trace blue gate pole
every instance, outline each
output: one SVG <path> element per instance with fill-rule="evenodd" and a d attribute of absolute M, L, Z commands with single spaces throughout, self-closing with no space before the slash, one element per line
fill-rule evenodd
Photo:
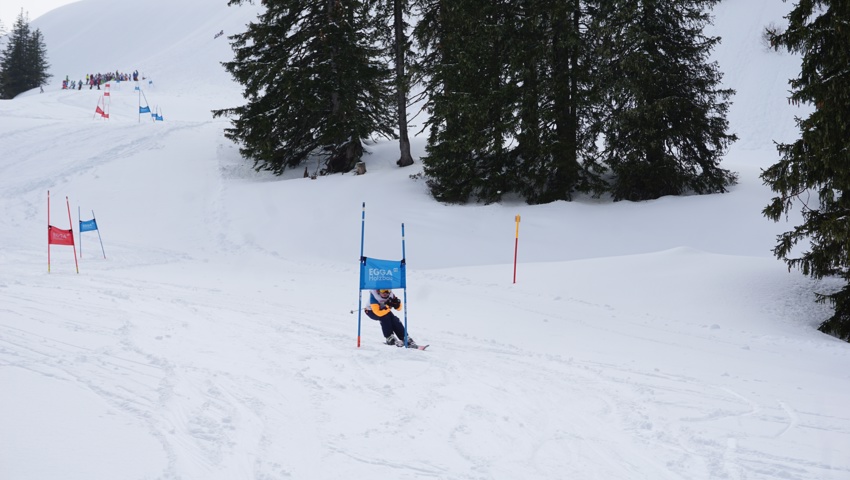
<path fill-rule="evenodd" d="M 360 348 L 361 342 L 361 326 L 362 304 L 362 276 L 364 256 L 363 258 L 364 250 L 365 226 L 365 202 L 362 203 L 361 224 L 361 246 L 359 264 L 360 262 L 358 285 L 358 317 L 357 340 L 357 347 Z"/>
<path fill-rule="evenodd" d="M 99 231 L 99 227 L 95 230 L 97 230 L 98 235 L 101 246 L 104 259 L 106 258 L 105 253 L 105 252 L 102 241 L 101 235 Z M 96 218 L 94 213 L 92 209 L 92 214 L 94 222 L 95 220 L 95 225 L 97 225 L 96 222 Z"/>
<path fill-rule="evenodd" d="M 80 248 L 80 257 L 82 257 L 82 247 L 81 243 L 82 235 L 81 237 L 82 232 L 82 228 L 78 228 L 78 235 L 79 239 L 78 241 Z M 82 222 L 81 217 L 81 208 L 82 207 L 78 206 L 78 221 L 80 225 L 81 226 Z"/>
<path fill-rule="evenodd" d="M 407 300 L 406 277 L 406 263 L 405 246 L 405 242 L 404 223 L 401 224 L 402 238 L 402 262 L 404 266 L 404 274 L 405 276 L 404 281 L 405 285 L 404 292 L 404 318 L 405 334 L 404 345 L 406 349 L 408 346 L 408 319 L 407 315 L 408 307 Z"/>

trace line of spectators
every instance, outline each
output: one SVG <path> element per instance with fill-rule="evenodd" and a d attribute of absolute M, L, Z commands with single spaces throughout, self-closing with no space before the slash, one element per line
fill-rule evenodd
<path fill-rule="evenodd" d="M 70 80 L 68 75 L 62 83 L 62 89 L 72 89 L 81 90 L 84 85 L 88 85 L 90 90 L 94 88 L 100 89 L 101 84 L 112 81 L 137 81 L 140 79 L 138 69 L 131 73 L 124 73 L 117 71 L 113 72 L 90 74 L 86 74 L 85 81 L 81 80 L 77 81 Z"/>

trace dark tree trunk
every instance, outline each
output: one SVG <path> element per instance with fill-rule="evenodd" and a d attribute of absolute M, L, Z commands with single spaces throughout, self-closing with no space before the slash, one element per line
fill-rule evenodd
<path fill-rule="evenodd" d="M 396 97 L 397 101 L 399 138 L 400 157 L 396 162 L 398 166 L 402 167 L 412 165 L 414 162 L 411 155 L 408 132 L 407 109 L 407 82 L 405 76 L 405 56 L 407 40 L 404 30 L 404 23 L 403 0 L 394 0 L 394 13 L 395 43 L 396 53 L 395 57 L 396 73 Z"/>
<path fill-rule="evenodd" d="M 327 163 L 327 173 L 342 173 L 351 171 L 362 158 L 363 150 L 362 142 L 358 139 L 354 139 L 339 146 L 332 151 Z"/>
<path fill-rule="evenodd" d="M 578 0 L 574 0 L 569 11 L 563 8 L 558 11 L 554 19 L 555 35 L 553 39 L 555 91 L 554 100 L 556 139 L 555 147 L 552 152 L 555 167 L 546 201 L 561 200 L 571 200 L 571 193 L 578 180 L 579 169 L 577 140 L 578 132 L 577 105 L 578 43 L 580 11 Z"/>

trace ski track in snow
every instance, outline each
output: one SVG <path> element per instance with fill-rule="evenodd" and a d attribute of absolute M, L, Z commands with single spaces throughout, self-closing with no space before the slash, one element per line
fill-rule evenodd
<path fill-rule="evenodd" d="M 387 477 L 476 479 L 518 475 L 547 476 L 554 472 L 603 478 L 631 478 L 629 465 L 642 466 L 642 478 L 688 478 L 695 471 L 705 471 L 712 478 L 768 478 L 779 473 L 791 479 L 825 478 L 837 472 L 829 465 L 770 455 L 758 447 L 795 429 L 821 429 L 835 423 L 850 425 L 850 418 L 824 418 L 813 412 L 799 412 L 783 399 L 765 404 L 741 392 L 685 376 L 537 353 L 483 339 L 440 336 L 432 352 L 408 352 L 372 343 L 357 351 L 350 342 L 311 320 L 314 312 L 295 305 L 267 305 L 214 289 L 108 280 L 85 280 L 70 286 L 46 276 L 35 289 L 5 284 L 0 357 L 1 363 L 58 381 L 84 385 L 111 410 L 146 429 L 161 446 L 166 459 L 159 478 L 177 478 L 187 469 L 209 475 L 254 473 L 257 478 L 291 478 L 305 474 L 312 465 L 342 465 L 355 476 L 381 470 Z M 229 364 L 214 359 L 229 348 L 252 353 Z M 305 441 L 323 454 L 316 459 L 294 454 Z M 347 416 L 348 391 L 357 392 L 356 417 Z M 442 447 L 434 456 L 415 451 L 420 442 Z M 316 431 L 312 438 L 287 438 L 287 430 Z M 748 438 L 735 433 L 741 424 L 764 434 Z M 122 306 L 104 312 L 98 306 L 110 300 Z M 293 388 L 281 391 L 277 385 L 282 377 Z M 289 340 L 295 338 L 316 338 L 315 344 Z M 632 439 L 627 445 L 617 440 L 623 432 Z M 465 394 L 470 388 L 481 395 L 472 400 Z M 520 383 L 504 384 L 502 378 L 523 379 Z M 464 473 L 452 470 L 451 464 L 465 465 Z M 11 323 L 8 314 L 26 317 Z"/>
<path fill-rule="evenodd" d="M 376 324 L 364 319 L 365 348 L 354 350 L 351 338 L 340 336 L 338 322 L 315 322 L 315 310 L 303 305 L 275 304 L 263 295 L 239 293 L 172 282 L 137 281 L 115 276 L 129 265 L 150 268 L 178 261 L 190 266 L 198 260 L 184 254 L 153 249 L 137 252 L 123 246 L 109 261 L 86 261 L 84 267 L 101 273 L 97 276 L 75 276 L 64 267 L 58 274 L 29 276 L 26 284 L 12 280 L 1 285 L 6 300 L 0 310 L 0 362 L 50 379 L 85 386 L 111 413 L 147 430 L 149 438 L 160 446 L 164 460 L 157 478 L 178 479 L 187 471 L 214 478 L 248 476 L 269 479 L 336 477 L 312 471 L 314 465 L 331 465 L 362 477 L 379 472 L 388 477 L 472 479 L 562 475 L 592 478 L 630 478 L 639 467 L 644 478 L 692 479 L 693 472 L 704 472 L 711 478 L 840 478 L 843 471 L 830 464 L 769 454 L 771 442 L 799 430 L 825 430 L 850 438 L 850 420 L 799 411 L 786 399 L 758 399 L 726 386 L 710 384 L 689 376 L 545 353 L 450 331 L 435 332 L 432 352 L 405 352 L 375 343 Z M 614 336 L 625 325 L 640 326 L 633 339 L 673 346 L 677 335 L 693 338 L 693 331 L 668 326 L 665 336 L 655 336 L 634 312 L 620 312 L 617 306 L 566 296 L 559 314 L 537 306 L 536 293 L 528 298 L 526 314 Z M 478 303 L 497 309 L 516 308 L 498 293 L 505 289 L 496 283 L 425 271 L 415 275 L 425 290 L 431 284 L 462 284 Z M 328 266 L 318 262 L 289 262 L 290 276 Z M 226 361 L 217 358 L 229 349 L 250 354 Z M 415 446 L 425 443 L 441 450 L 426 455 Z M 227 217 L 212 215 L 210 222 L 226 228 Z M 587 316 L 610 319 L 621 324 L 584 321 Z M 739 431 L 762 432 L 756 436 L 740 435 Z M 29 267 L 40 268 L 28 254 Z M 350 406 L 349 390 L 358 403 Z M 342 284 L 328 290 L 345 290 Z"/>

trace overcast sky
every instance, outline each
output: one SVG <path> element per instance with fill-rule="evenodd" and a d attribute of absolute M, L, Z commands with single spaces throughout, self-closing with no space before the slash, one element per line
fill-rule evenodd
<path fill-rule="evenodd" d="M 78 0 L 3 0 L 0 4 L 0 20 L 7 31 L 11 28 L 22 8 L 28 13 L 29 19 L 31 21 L 44 14 L 54 9 L 67 4 L 73 3 Z"/>

